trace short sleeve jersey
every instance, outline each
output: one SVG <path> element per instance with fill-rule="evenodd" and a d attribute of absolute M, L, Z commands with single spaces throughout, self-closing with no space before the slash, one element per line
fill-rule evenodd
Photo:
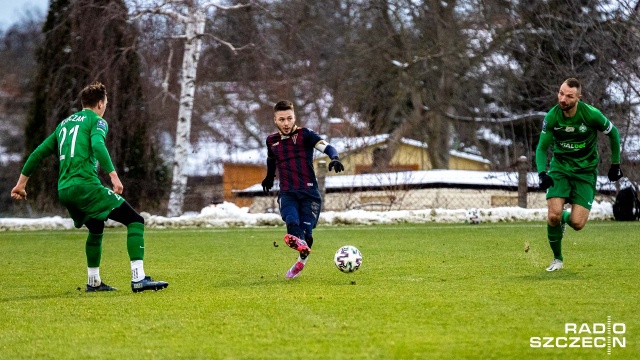
<path fill-rule="evenodd" d="M 282 135 L 279 133 L 269 135 L 266 140 L 266 144 L 268 151 L 268 157 L 276 159 L 276 165 L 278 172 L 278 176 L 280 183 L 280 190 L 285 191 L 318 188 L 317 181 L 313 167 L 313 154 L 315 145 L 322 140 L 320 136 L 311 130 L 304 128 L 298 128 L 289 135 Z"/>
<path fill-rule="evenodd" d="M 86 184 L 101 184 L 100 180 L 97 173 L 97 161 L 93 152 L 91 141 L 91 137 L 97 134 L 105 139 L 108 131 L 108 123 L 93 111 L 88 109 L 85 109 L 72 115 L 61 122 L 57 127 L 54 134 L 57 140 L 57 155 L 59 156 L 60 166 L 58 185 L 58 189 L 63 189 L 73 185 Z"/>
<path fill-rule="evenodd" d="M 591 171 L 597 167 L 599 159 L 597 144 L 597 130 L 607 134 L 612 130 L 613 124 L 596 108 L 579 100 L 576 113 L 572 118 L 565 117 L 559 105 L 555 105 L 545 116 L 542 129 L 543 134 L 550 133 L 553 137 L 553 157 L 550 164 L 550 169 L 556 168 L 568 172 L 578 172 Z"/>

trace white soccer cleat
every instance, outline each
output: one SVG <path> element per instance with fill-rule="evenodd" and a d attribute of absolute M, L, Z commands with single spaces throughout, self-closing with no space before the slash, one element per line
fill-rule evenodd
<path fill-rule="evenodd" d="M 550 272 L 553 271 L 557 271 L 563 268 L 563 261 L 558 259 L 554 259 L 548 268 L 546 268 L 546 271 Z"/>

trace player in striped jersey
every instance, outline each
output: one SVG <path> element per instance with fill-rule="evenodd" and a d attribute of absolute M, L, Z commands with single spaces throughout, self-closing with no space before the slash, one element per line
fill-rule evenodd
<path fill-rule="evenodd" d="M 313 131 L 306 128 L 299 127 L 295 124 L 296 120 L 293 103 L 285 100 L 274 104 L 274 122 L 279 132 L 267 136 L 266 145 L 268 150 L 267 167 L 267 174 L 262 183 L 263 190 L 267 192 L 273 187 L 277 169 L 279 184 L 278 202 L 281 216 L 287 227 L 287 233 L 284 239 L 288 246 L 299 252 L 297 261 L 286 274 L 286 278 L 294 278 L 298 276 L 305 266 L 313 244 L 312 230 L 316 227 L 321 207 L 321 199 L 313 166 L 313 154 L 314 148 L 328 155 L 331 160 L 328 166 L 328 170 L 338 173 L 344 170 L 344 166 L 340 161 L 338 151 Z"/>

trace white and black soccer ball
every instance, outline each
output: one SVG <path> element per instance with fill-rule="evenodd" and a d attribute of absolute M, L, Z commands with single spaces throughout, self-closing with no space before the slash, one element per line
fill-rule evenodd
<path fill-rule="evenodd" d="M 334 262 L 337 268 L 341 271 L 345 273 L 350 273 L 356 271 L 361 266 L 362 262 L 362 255 L 360 251 L 355 247 L 350 245 L 345 245 L 338 249 L 335 254 L 334 258 Z"/>
<path fill-rule="evenodd" d="M 472 208 L 467 210 L 466 215 L 466 223 L 473 224 L 478 224 L 482 221 L 482 217 L 479 210 L 476 208 Z"/>

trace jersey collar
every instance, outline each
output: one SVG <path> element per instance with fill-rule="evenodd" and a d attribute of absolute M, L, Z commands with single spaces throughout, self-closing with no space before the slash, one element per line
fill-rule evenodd
<path fill-rule="evenodd" d="M 281 137 L 281 139 L 285 139 L 288 138 L 296 132 L 297 132 L 299 128 L 297 127 L 299 126 L 295 125 L 294 126 L 291 132 L 287 135 L 282 134 L 282 132 L 280 130 L 278 131 Z"/>

